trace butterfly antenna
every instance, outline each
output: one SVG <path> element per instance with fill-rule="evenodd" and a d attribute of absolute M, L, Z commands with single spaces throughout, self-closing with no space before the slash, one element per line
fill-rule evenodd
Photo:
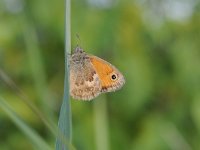
<path fill-rule="evenodd" d="M 80 44 L 81 47 L 81 41 L 80 37 L 78 33 L 76 33 L 77 42 L 77 46 L 78 48 Z"/>
<path fill-rule="evenodd" d="M 79 47 L 79 43 L 81 46 L 81 40 L 79 34 L 76 33 L 77 43 L 77 45 L 75 49 L 74 48 L 74 53 L 81 52 L 83 52 L 83 50 L 80 45 Z"/>

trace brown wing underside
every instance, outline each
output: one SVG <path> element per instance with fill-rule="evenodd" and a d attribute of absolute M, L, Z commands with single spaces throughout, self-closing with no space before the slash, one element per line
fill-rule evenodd
<path fill-rule="evenodd" d="M 75 99 L 90 100 L 99 95 L 100 93 L 101 87 L 100 83 L 99 78 L 91 63 L 87 63 L 85 64 L 77 64 L 75 65 L 71 64 L 70 69 L 70 92 L 71 96 Z"/>

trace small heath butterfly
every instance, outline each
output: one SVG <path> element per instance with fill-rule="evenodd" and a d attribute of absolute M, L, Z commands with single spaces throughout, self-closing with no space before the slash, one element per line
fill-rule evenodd
<path fill-rule="evenodd" d="M 90 100 L 96 97 L 100 94 L 102 93 L 115 91 L 119 89 L 124 85 L 125 81 L 125 80 L 122 74 L 112 65 L 106 61 L 98 57 L 91 55 L 85 53 L 82 48 L 81 48 L 77 46 L 74 51 L 72 55 L 70 57 L 70 94 L 74 99 L 85 100 Z"/>

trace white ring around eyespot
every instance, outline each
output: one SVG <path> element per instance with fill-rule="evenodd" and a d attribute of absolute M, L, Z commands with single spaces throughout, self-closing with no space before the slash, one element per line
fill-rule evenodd
<path fill-rule="evenodd" d="M 118 75 L 115 73 L 111 73 L 110 78 L 112 81 L 116 81 L 118 79 Z M 112 77 L 114 74 L 116 78 L 114 80 Z"/>

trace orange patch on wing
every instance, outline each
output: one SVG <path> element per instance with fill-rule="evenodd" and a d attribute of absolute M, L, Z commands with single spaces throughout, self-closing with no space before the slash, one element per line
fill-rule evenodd
<path fill-rule="evenodd" d="M 91 62 L 93 65 L 99 77 L 101 82 L 102 88 L 106 88 L 111 86 L 113 82 L 110 78 L 110 74 L 114 71 L 110 64 L 107 62 L 95 56 L 91 56 L 90 58 Z"/>

